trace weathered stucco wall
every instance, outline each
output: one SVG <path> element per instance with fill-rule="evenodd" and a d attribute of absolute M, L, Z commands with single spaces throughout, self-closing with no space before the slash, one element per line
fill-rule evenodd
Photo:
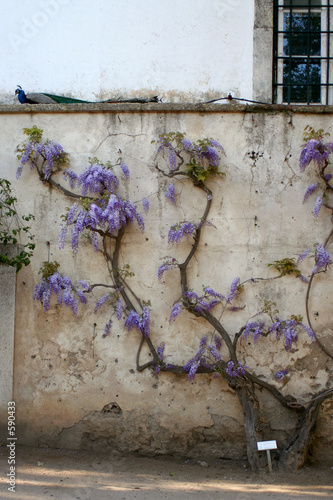
<path fill-rule="evenodd" d="M 151 209 L 145 219 L 146 229 L 143 235 L 134 224 L 126 237 L 121 255 L 122 264 L 129 263 L 135 275 L 130 282 L 137 295 L 152 302 L 151 335 L 156 345 L 165 340 L 167 362 L 183 364 L 195 354 L 201 335 L 209 330 L 202 320 L 183 313 L 173 325 L 168 322 L 172 304 L 179 297 L 178 272 L 171 271 L 158 283 L 157 270 L 164 255 L 184 256 L 191 243 L 186 241 L 172 249 L 166 241 L 170 225 L 186 218 L 194 220 L 200 217 L 205 200 L 183 181 L 176 182 L 178 208 L 171 205 L 163 194 L 168 181 L 154 170 L 156 144 L 152 144 L 159 134 L 172 131 L 185 131 L 190 140 L 211 136 L 220 141 L 226 152 L 223 162 L 226 177 L 213 179 L 209 183 L 214 195 L 210 219 L 214 226 L 205 227 L 200 252 L 190 267 L 190 287 L 198 291 L 209 285 L 225 294 L 236 275 L 243 281 L 255 277 L 271 277 L 277 275 L 265 264 L 286 257 L 294 257 L 317 242 L 324 241 L 331 228 L 328 212 L 323 209 L 317 219 L 312 216 L 313 200 L 302 206 L 303 195 L 313 178 L 309 171 L 299 174 L 298 160 L 304 127 L 308 125 L 330 131 L 331 109 L 323 113 L 274 107 L 270 109 L 212 106 L 206 108 L 156 105 L 135 106 L 33 107 L 25 112 L 5 107 L 0 108 L 1 175 L 13 183 L 22 211 L 35 214 L 34 232 L 37 246 L 31 265 L 20 272 L 17 279 L 16 304 L 14 383 L 18 437 L 21 444 L 103 449 L 137 450 L 143 453 L 176 453 L 193 457 L 214 456 L 241 458 L 246 452 L 241 411 L 236 396 L 222 380 L 206 375 L 198 375 L 191 384 L 185 376 L 136 371 L 135 363 L 139 337 L 133 330 L 130 334 L 116 321 L 109 337 L 103 339 L 103 329 L 108 316 L 105 310 L 93 315 L 95 301 L 106 292 L 95 289 L 89 298 L 89 307 L 80 308 L 77 318 L 53 302 L 48 313 L 32 299 L 33 287 L 41 277 L 38 273 L 41 263 L 49 259 L 61 262 L 62 271 L 74 278 L 102 282 L 108 279 L 102 255 L 94 253 L 88 240 L 84 241 L 74 260 L 69 244 L 63 251 L 58 249 L 59 217 L 71 203 L 62 195 L 41 184 L 34 173 L 25 168 L 20 181 L 14 180 L 18 162 L 13 151 L 23 139 L 22 128 L 36 125 L 44 130 L 45 136 L 60 143 L 71 156 L 71 165 L 78 173 L 88 165 L 88 156 L 115 162 L 121 154 L 131 171 L 131 182 L 123 192 L 136 202 L 148 196 Z M 287 368 L 293 376 L 281 391 L 308 400 L 312 393 L 332 383 L 332 362 L 303 334 L 296 347 L 286 355 L 282 342 L 264 338 L 254 346 L 250 340 L 242 344 L 242 357 L 250 369 L 281 387 L 274 379 L 277 369 Z M 292 277 L 251 285 L 239 300 L 244 309 L 225 317 L 226 327 L 234 333 L 261 308 L 266 297 L 275 301 L 282 316 L 305 313 L 305 284 Z M 316 278 L 310 304 L 312 319 L 324 344 L 332 350 L 331 309 L 332 280 L 330 275 Z M 272 399 L 263 394 L 263 438 L 283 440 L 296 423 L 286 410 L 278 410 Z M 317 458 L 332 457 L 332 404 L 328 401 L 319 421 L 315 446 Z M 310 262 L 302 267 L 305 273 L 312 271 Z M 144 348 L 141 354 L 142 363 L 149 359 Z"/>
<path fill-rule="evenodd" d="M 0 103 L 14 102 L 15 85 L 19 84 L 28 92 L 44 92 L 69 96 L 92 101 L 123 97 L 143 97 L 147 95 L 158 95 L 164 102 L 191 101 L 202 101 L 227 96 L 229 92 L 240 97 L 252 99 L 252 52 L 254 2 L 246 0 L 181 0 L 140 0 L 96 0 L 92 2 L 80 0 L 30 0 L 26 2 L 12 0 L 3 6 L 0 22 L 2 37 L 2 47 L 0 63 Z"/>

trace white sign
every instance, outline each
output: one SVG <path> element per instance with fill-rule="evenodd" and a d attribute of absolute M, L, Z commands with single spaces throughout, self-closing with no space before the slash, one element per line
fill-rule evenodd
<path fill-rule="evenodd" d="M 259 451 L 275 449 L 277 449 L 277 445 L 276 440 L 270 440 L 272 441 L 267 441 L 257 442 L 257 447 Z"/>

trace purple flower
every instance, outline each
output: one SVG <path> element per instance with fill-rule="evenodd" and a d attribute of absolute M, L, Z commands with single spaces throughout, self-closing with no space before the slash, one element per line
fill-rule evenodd
<path fill-rule="evenodd" d="M 128 166 L 122 161 L 120 166 L 124 176 L 126 180 L 129 180 L 130 178 L 130 174 Z"/>
<path fill-rule="evenodd" d="M 217 349 L 215 345 L 209 344 L 208 347 L 208 349 L 216 361 L 220 361 L 221 359 L 221 355 Z"/>
<path fill-rule="evenodd" d="M 122 318 L 123 311 L 123 307 L 121 298 L 119 298 L 117 302 L 115 307 L 116 309 L 116 316 L 118 320 L 121 320 Z"/>
<path fill-rule="evenodd" d="M 157 351 L 157 355 L 160 361 L 164 360 L 163 359 L 164 352 L 165 348 L 165 343 L 163 342 L 158 346 Z"/>
<path fill-rule="evenodd" d="M 197 228 L 196 225 L 188 221 L 186 221 L 180 224 L 177 224 L 171 227 L 168 234 L 168 243 L 179 243 L 182 239 L 185 236 L 189 236 L 194 234 Z"/>
<path fill-rule="evenodd" d="M 314 214 L 314 217 L 318 217 L 322 204 L 322 200 L 323 201 L 321 197 L 319 196 L 316 201 L 313 214 Z"/>
<path fill-rule="evenodd" d="M 280 380 L 284 380 L 285 376 L 288 374 L 288 370 L 279 370 L 275 375 L 276 378 Z"/>
<path fill-rule="evenodd" d="M 94 313 L 96 313 L 105 303 L 109 301 L 111 297 L 109 293 L 103 296 L 97 301 L 95 306 Z"/>
<path fill-rule="evenodd" d="M 304 203 L 311 194 L 316 190 L 318 186 L 318 182 L 311 184 L 308 188 L 304 196 L 303 203 Z"/>
<path fill-rule="evenodd" d="M 174 149 L 170 147 L 168 149 L 168 155 L 170 170 L 172 171 L 176 169 L 176 154 Z"/>
<path fill-rule="evenodd" d="M 30 168 L 33 169 L 36 165 L 38 159 L 41 155 L 44 160 L 44 177 L 46 180 L 50 178 L 52 172 L 52 168 L 57 161 L 65 158 L 66 153 L 64 151 L 61 145 L 57 143 L 52 141 L 48 141 L 44 144 L 38 142 L 30 141 L 25 145 L 25 149 L 21 158 L 21 164 L 16 173 L 16 177 L 19 178 L 22 172 L 23 165 L 30 162 Z"/>
<path fill-rule="evenodd" d="M 308 250 L 304 250 L 299 256 L 296 263 L 298 264 L 298 263 L 303 261 L 309 254 L 309 250 L 307 249 Z"/>
<path fill-rule="evenodd" d="M 333 143 L 329 143 L 325 144 L 320 140 L 310 139 L 303 147 L 302 151 L 300 155 L 300 159 L 299 164 L 302 173 L 312 160 L 316 165 L 319 170 L 323 167 L 328 159 L 329 155 L 333 152 Z"/>
<path fill-rule="evenodd" d="M 170 316 L 169 321 L 170 323 L 174 321 L 175 321 L 179 314 L 182 308 L 182 302 L 176 302 L 173 306 Z"/>
<path fill-rule="evenodd" d="M 144 222 L 141 214 L 137 211 L 133 202 L 129 200 L 125 200 L 121 197 L 115 194 L 111 194 L 108 200 L 98 200 L 90 205 L 89 209 L 81 208 L 76 204 L 69 211 L 66 221 L 66 226 L 72 226 L 72 248 L 75 254 L 78 251 L 79 237 L 81 233 L 87 230 L 90 231 L 92 245 L 96 252 L 98 249 L 98 240 L 96 232 L 99 230 L 106 232 L 112 235 L 116 235 L 119 230 L 130 222 L 136 221 L 141 231 L 144 231 Z M 62 227 L 59 239 L 59 248 L 63 248 L 66 235 L 66 228 Z"/>
<path fill-rule="evenodd" d="M 312 269 L 312 273 L 315 274 L 322 270 L 326 272 L 328 265 L 332 264 L 332 260 L 331 260 L 330 256 L 324 247 L 323 244 L 317 244 L 315 248 L 316 248 L 315 256 L 315 260 L 316 266 Z"/>
<path fill-rule="evenodd" d="M 148 213 L 149 209 L 149 200 L 147 198 L 143 198 L 142 200 L 143 208 L 146 213 Z"/>
<path fill-rule="evenodd" d="M 235 278 L 232 283 L 231 285 L 230 292 L 227 298 L 227 302 L 231 302 L 235 297 L 237 293 L 237 288 L 239 284 L 240 280 L 240 278 Z"/>
<path fill-rule="evenodd" d="M 262 322 L 249 322 L 245 327 L 243 333 L 243 337 L 244 339 L 248 337 L 252 330 L 254 333 L 254 342 L 255 342 L 259 339 L 260 335 L 262 335 L 264 327 L 264 323 Z"/>
<path fill-rule="evenodd" d="M 244 365 L 243 367 L 242 365 L 239 361 L 238 366 L 236 368 L 233 361 L 230 361 L 227 363 L 226 372 L 230 377 L 239 377 L 247 375 L 245 370 L 246 366 Z"/>
<path fill-rule="evenodd" d="M 183 147 L 185 150 L 189 150 L 193 149 L 193 146 L 190 140 L 186 138 L 184 138 L 181 142 L 183 146 Z"/>
<path fill-rule="evenodd" d="M 78 311 L 78 302 L 86 303 L 86 297 L 83 291 L 88 291 L 89 287 L 86 290 L 79 282 L 75 287 L 69 277 L 62 275 L 58 272 L 57 272 L 47 278 L 42 278 L 41 282 L 34 287 L 33 299 L 42 302 L 45 311 L 49 310 L 52 293 L 55 293 L 58 305 L 64 305 L 70 308 L 74 316 L 76 316 Z"/>
<path fill-rule="evenodd" d="M 110 333 L 112 324 L 112 320 L 109 320 L 106 324 L 104 330 L 104 337 L 108 336 Z"/>
<path fill-rule="evenodd" d="M 68 180 L 70 185 L 71 189 L 74 189 L 78 178 L 77 174 L 72 170 L 70 169 L 66 169 L 63 173 L 63 178 L 66 180 Z"/>
<path fill-rule="evenodd" d="M 176 264 L 171 263 L 173 262 L 168 261 L 163 264 L 159 266 L 158 271 L 158 278 L 159 280 L 162 279 L 164 272 L 168 270 Z"/>
<path fill-rule="evenodd" d="M 222 153 L 224 150 L 224 148 L 222 146 L 217 140 L 213 139 L 210 142 L 211 146 L 215 148 L 216 149 L 220 150 Z"/>
<path fill-rule="evenodd" d="M 135 310 L 130 310 L 128 315 L 125 321 L 124 326 L 126 328 L 130 331 L 135 328 L 142 332 L 145 337 L 149 337 L 150 333 L 150 312 L 148 307 L 144 306 L 143 311 L 141 317 Z"/>
<path fill-rule="evenodd" d="M 175 192 L 175 188 L 174 184 L 170 183 L 168 187 L 165 192 L 165 196 L 175 205 L 176 205 Z"/>
<path fill-rule="evenodd" d="M 114 174 L 111 169 L 108 168 L 103 165 L 95 163 L 91 165 L 87 168 L 79 176 L 77 182 L 78 187 L 82 187 L 82 195 L 86 196 L 88 192 L 95 194 L 102 195 L 107 192 L 110 193 L 114 193 L 115 189 L 118 188 L 119 184 L 118 178 Z"/>

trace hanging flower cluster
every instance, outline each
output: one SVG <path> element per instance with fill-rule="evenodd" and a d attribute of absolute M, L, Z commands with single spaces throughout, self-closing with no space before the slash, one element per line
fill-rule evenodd
<path fill-rule="evenodd" d="M 203 164 L 207 164 L 208 168 L 211 167 L 218 168 L 220 164 L 220 160 L 219 153 L 224 153 L 224 149 L 218 141 L 214 139 L 203 139 L 196 142 L 192 142 L 184 136 L 185 134 L 177 132 L 179 133 L 173 133 L 161 135 L 157 141 L 159 145 L 158 149 L 158 153 L 162 151 L 166 151 L 168 156 L 168 160 L 170 171 L 172 172 L 178 169 L 177 164 L 177 156 L 180 160 L 182 158 L 181 153 L 185 152 L 189 157 L 190 159 L 194 159 L 195 161 Z"/>
<path fill-rule="evenodd" d="M 325 191 L 333 187 L 328 183 L 332 178 L 331 174 L 324 175 L 324 172 L 328 164 L 329 157 L 333 150 L 333 143 L 323 143 L 322 137 L 318 136 L 317 139 L 312 138 L 304 144 L 300 156 L 299 164 L 301 173 L 313 161 L 317 168 L 317 172 L 323 181 L 321 186 L 319 182 L 317 182 L 310 184 L 304 195 L 303 203 L 316 191 L 321 187 L 324 191 L 322 195 L 317 196 L 313 213 L 314 217 L 318 217 L 320 211 L 323 204 Z"/>
<path fill-rule="evenodd" d="M 315 274 L 319 272 L 323 272 L 327 271 L 328 266 L 333 263 L 331 259 L 329 254 L 322 244 L 315 244 L 315 254 L 311 256 L 315 258 L 315 265 L 312 270 L 312 274 Z M 297 262 L 302 262 L 306 257 L 310 256 L 310 250 L 306 248 L 299 256 Z"/>
<path fill-rule="evenodd" d="M 65 179 L 69 181 L 71 187 L 73 190 L 76 186 L 82 189 L 81 192 L 82 196 L 86 196 L 89 193 L 103 196 L 106 193 L 114 193 L 115 189 L 117 189 L 119 185 L 119 181 L 113 172 L 112 169 L 98 163 L 93 163 L 78 176 L 73 170 L 67 169 L 65 170 L 63 175 Z"/>
<path fill-rule="evenodd" d="M 150 337 L 150 311 L 148 307 L 144 305 L 143 310 L 141 315 L 134 310 L 129 311 L 129 313 L 125 321 L 124 327 L 130 331 L 134 328 L 142 332 L 145 337 Z"/>
<path fill-rule="evenodd" d="M 37 161 L 41 158 L 44 160 L 43 165 L 43 174 L 46 181 L 50 178 L 54 166 L 59 167 L 59 164 L 66 161 L 67 155 L 64 151 L 61 145 L 56 142 L 47 140 L 45 143 L 31 140 L 24 145 L 24 149 L 21 156 L 21 163 L 16 172 L 16 178 L 19 179 L 22 173 L 23 168 L 25 164 L 30 163 L 30 168 L 33 169 L 37 166 Z"/>
<path fill-rule="evenodd" d="M 303 148 L 301 152 L 299 161 L 300 171 L 303 172 L 309 164 L 313 161 L 316 165 L 319 171 L 324 167 L 330 155 L 333 151 L 333 143 L 323 143 L 322 139 L 318 137 L 318 140 L 314 139 L 310 139 L 307 143 L 303 145 Z"/>
<path fill-rule="evenodd" d="M 74 316 L 76 316 L 78 311 L 78 305 L 79 301 L 85 304 L 87 301 L 86 296 L 84 292 L 88 292 L 90 289 L 86 282 L 80 281 L 75 287 L 69 277 L 63 275 L 56 271 L 55 273 L 46 278 L 42 278 L 41 282 L 34 287 L 33 299 L 42 302 L 45 311 L 49 310 L 52 293 L 55 293 L 58 305 L 64 305 L 68 307 L 72 310 Z"/>
<path fill-rule="evenodd" d="M 74 204 L 69 211 L 66 218 L 66 222 L 62 227 L 59 238 L 59 249 L 64 247 L 68 227 L 72 226 L 72 248 L 74 252 L 78 251 L 79 236 L 83 231 L 89 230 L 93 247 L 97 252 L 98 248 L 98 243 L 97 232 L 101 231 L 115 236 L 119 230 L 130 222 L 136 221 L 141 231 L 144 232 L 144 223 L 142 215 L 138 212 L 133 202 L 125 199 L 116 194 L 111 194 L 107 200 L 99 200 L 90 204 L 88 209 L 80 207 L 78 204 Z"/>
<path fill-rule="evenodd" d="M 310 327 L 293 318 L 285 320 L 276 317 L 268 330 L 266 329 L 263 321 L 257 322 L 249 322 L 245 327 L 243 331 L 243 338 L 247 338 L 252 331 L 254 335 L 254 342 L 258 341 L 262 334 L 266 336 L 270 333 L 275 333 L 278 340 L 283 336 L 285 348 L 288 352 L 292 347 L 292 344 L 297 342 L 299 332 L 302 330 L 307 333 L 311 340 L 315 340 L 314 333 Z"/>
<path fill-rule="evenodd" d="M 214 339 L 214 343 L 208 343 L 208 335 L 206 334 L 202 336 L 200 341 L 199 348 L 195 356 L 188 361 L 183 367 L 185 372 L 188 372 L 188 378 L 190 381 L 194 379 L 196 373 L 199 367 L 202 367 L 212 371 L 214 371 L 215 366 L 218 361 L 221 361 L 221 357 L 220 350 L 221 345 L 219 337 L 215 336 Z"/>

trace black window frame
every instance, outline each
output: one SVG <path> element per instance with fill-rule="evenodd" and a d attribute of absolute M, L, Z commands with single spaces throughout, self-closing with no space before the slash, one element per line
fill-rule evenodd
<path fill-rule="evenodd" d="M 333 44 L 333 0 L 323 0 L 316 2 L 309 0 L 274 0 L 273 45 L 273 102 L 287 104 L 311 105 L 318 104 L 326 105 L 332 104 L 333 70 L 332 62 Z M 297 14 L 307 15 L 307 29 L 299 31 L 293 28 L 292 21 Z M 293 40 L 295 44 L 297 38 L 306 37 L 306 46 L 303 55 L 292 54 Z M 320 55 L 311 54 L 311 37 L 317 36 L 320 32 Z M 306 80 L 295 84 L 295 73 L 297 78 L 297 72 L 294 68 L 306 65 Z M 320 31 L 311 28 L 312 15 L 320 13 Z M 284 18 L 282 16 L 283 29 L 279 29 L 282 15 L 289 12 L 290 23 L 289 30 L 285 27 Z M 289 50 L 289 54 L 284 54 L 284 47 L 280 46 L 287 41 L 286 46 Z M 307 98 L 301 99 L 297 98 L 303 91 Z M 311 80 L 313 74 L 318 82 Z M 322 20 L 326 20 L 326 26 L 322 25 Z M 323 54 L 323 45 L 326 50 Z M 296 96 L 296 100 L 292 98 Z"/>

